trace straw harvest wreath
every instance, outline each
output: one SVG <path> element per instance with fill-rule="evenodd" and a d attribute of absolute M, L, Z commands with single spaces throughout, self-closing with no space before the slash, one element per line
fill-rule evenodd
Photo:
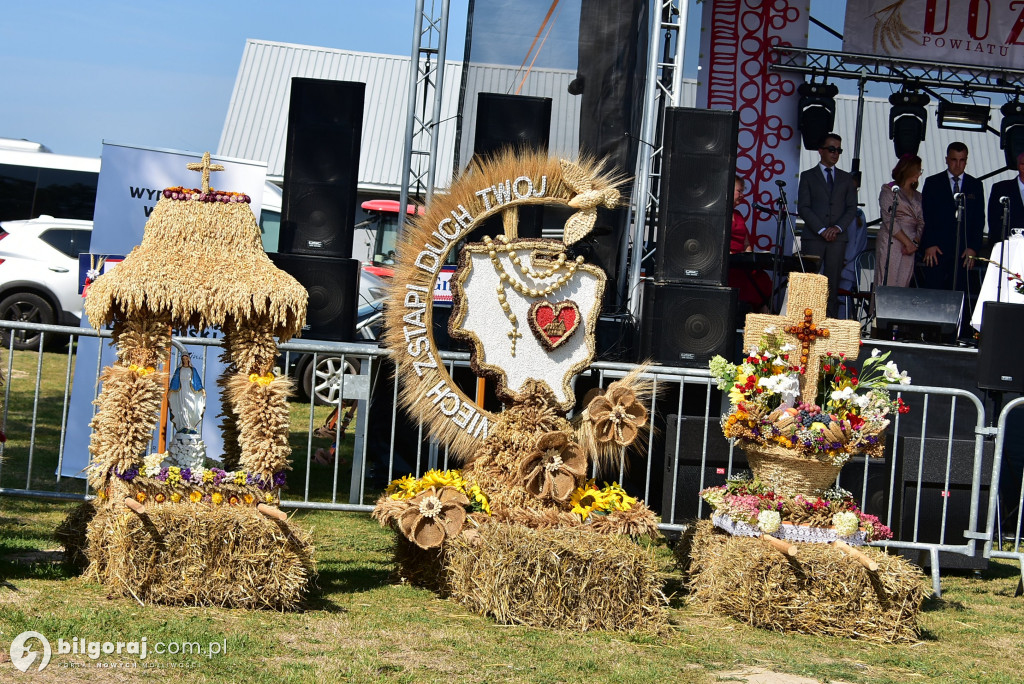
<path fill-rule="evenodd" d="M 569 381 L 593 361 L 593 337 L 605 285 L 604 271 L 567 254 L 567 248 L 591 232 L 599 207 L 615 208 L 619 201 L 618 182 L 590 160 L 572 162 L 530 153 L 508 153 L 477 163 L 402 234 L 384 334 L 403 383 L 400 400 L 463 465 L 463 469 L 396 479 L 377 503 L 375 516 L 421 548 L 437 548 L 467 529 L 474 530 L 486 520 L 508 521 L 536 529 L 587 525 L 588 529 L 639 535 L 655 531 L 654 514 L 615 483 L 601 487 L 586 478 L 592 464 L 602 465 L 620 458 L 622 449 L 634 443 L 648 423 L 644 401 L 651 393 L 639 370 L 609 385 L 571 422 L 564 417 L 576 402 Z M 497 415 L 480 407 L 451 380 L 431 335 L 433 290 L 442 265 L 458 250 L 458 267 L 452 277 L 453 311 L 448 327 L 452 337 L 470 342 L 473 372 L 493 380 L 506 409 Z M 518 207 L 544 204 L 573 208 L 561 240 L 518 238 Z M 501 213 L 503 231 L 465 245 L 465 238 L 489 217 Z"/>
<path fill-rule="evenodd" d="M 744 339 L 746 357 L 738 365 L 716 356 L 709 365 L 719 388 L 728 392 L 732 408 L 723 418 L 723 432 L 746 451 L 754 479 L 732 479 L 725 486 L 706 489 L 700 495 L 713 507 L 715 525 L 735 535 L 756 536 L 770 535 L 791 541 L 842 542 L 856 545 L 891 537 L 891 532 L 874 517 L 861 511 L 849 493 L 832 487 L 844 462 L 855 452 L 872 457 L 881 456 L 890 415 L 908 411 L 901 398 L 894 399 L 886 388 L 890 384 L 909 384 L 910 378 L 876 349 L 862 364 L 859 373 L 854 366 L 860 347 L 858 322 L 824 318 L 828 279 L 814 274 L 792 274 L 789 286 L 788 317 L 753 314 L 747 316 Z"/>

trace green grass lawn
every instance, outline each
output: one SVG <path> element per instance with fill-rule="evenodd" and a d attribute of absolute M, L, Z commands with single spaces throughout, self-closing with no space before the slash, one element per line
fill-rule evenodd
<path fill-rule="evenodd" d="M 994 563 L 980 576 L 945 576 L 943 600 L 928 600 L 921 616 L 923 639 L 911 645 L 885 646 L 840 639 L 782 635 L 753 629 L 731 619 L 703 616 L 688 608 L 667 547 L 659 546 L 672 603 L 670 628 L 665 634 L 571 633 L 496 624 L 430 592 L 394 582 L 390 534 L 362 513 L 296 512 L 291 522 L 312 530 L 320 576 L 306 610 L 292 613 L 142 606 L 131 599 L 110 599 L 102 586 L 83 580 L 61 564 L 51 533 L 72 505 L 0 497 L 0 657 L 5 659 L 11 638 L 25 630 L 38 630 L 50 639 L 127 640 L 219 642 L 226 645 L 226 654 L 213 656 L 151 655 L 145 662 L 151 668 L 121 672 L 97 669 L 88 656 L 60 655 L 32 681 L 153 678 L 189 681 L 314 682 L 334 681 L 717 682 L 719 674 L 745 665 L 828 680 L 856 682 L 1017 682 L 1024 648 L 1024 600 L 1013 596 L 1019 574 L 1014 564 Z M 12 681 L 17 673 L 9 662 L 0 662 L 0 681 Z M 101 656 L 97 662 L 120 662 L 115 656 Z M 82 669 L 67 669 L 69 662 L 89 666 Z"/>

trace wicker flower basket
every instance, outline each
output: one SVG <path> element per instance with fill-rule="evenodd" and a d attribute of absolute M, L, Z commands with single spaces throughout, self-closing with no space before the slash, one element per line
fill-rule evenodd
<path fill-rule="evenodd" d="M 808 496 L 817 496 L 834 483 L 842 467 L 812 458 L 805 457 L 795 450 L 779 445 L 768 445 L 741 439 L 738 444 L 744 451 L 753 474 L 764 483 L 772 487 L 777 493 L 787 496 L 803 495 Z"/>

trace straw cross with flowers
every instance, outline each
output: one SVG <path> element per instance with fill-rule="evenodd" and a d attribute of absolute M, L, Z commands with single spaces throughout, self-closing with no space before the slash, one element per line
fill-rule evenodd
<path fill-rule="evenodd" d="M 813 402 L 817 394 L 821 357 L 828 354 L 841 355 L 852 361 L 858 356 L 860 341 L 860 327 L 858 322 L 827 318 L 828 284 L 826 277 L 814 274 L 795 273 L 790 276 L 787 300 L 787 316 L 760 314 L 747 314 L 744 335 L 744 349 L 756 348 L 764 335 L 773 330 L 800 349 L 801 383 L 801 399 L 806 402 Z"/>

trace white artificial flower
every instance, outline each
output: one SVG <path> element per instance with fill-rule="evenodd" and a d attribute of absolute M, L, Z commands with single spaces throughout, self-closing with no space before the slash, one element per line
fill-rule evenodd
<path fill-rule="evenodd" d="M 852 535 L 859 531 L 860 527 L 860 522 L 859 517 L 855 513 L 847 511 L 835 514 L 832 519 L 833 525 L 838 536 L 843 537 L 847 537 Z"/>
<path fill-rule="evenodd" d="M 780 352 L 786 353 L 792 351 L 796 348 L 794 344 L 788 343 L 784 343 L 780 348 Z"/>
<path fill-rule="evenodd" d="M 143 474 L 147 477 L 154 477 L 159 474 L 166 456 L 166 453 L 152 453 L 144 458 L 143 467 Z"/>
<path fill-rule="evenodd" d="M 776 355 L 772 361 L 772 365 L 782 367 L 789 365 L 787 361 L 783 359 L 781 355 Z"/>
<path fill-rule="evenodd" d="M 772 335 L 776 333 L 776 329 L 774 326 L 770 326 L 765 328 L 763 332 L 768 335 Z"/>
<path fill-rule="evenodd" d="M 781 524 L 781 514 L 777 511 L 762 511 L 758 514 L 757 521 L 757 525 L 760 530 L 766 534 L 772 534 L 778 530 Z"/>
<path fill-rule="evenodd" d="M 871 400 L 871 396 L 867 394 L 863 395 L 855 395 L 852 397 L 852 401 L 856 406 L 862 410 L 866 408 L 870 404 Z"/>
<path fill-rule="evenodd" d="M 844 401 L 851 400 L 855 394 L 853 388 L 848 386 L 843 389 L 832 391 L 830 397 L 832 401 Z"/>
<path fill-rule="evenodd" d="M 871 357 L 878 357 L 880 354 L 880 350 L 877 348 L 873 348 L 871 353 Z"/>
<path fill-rule="evenodd" d="M 798 374 L 789 374 L 781 377 L 785 378 L 780 381 L 778 390 L 776 392 L 782 399 L 779 408 L 784 410 L 795 406 L 800 396 L 799 379 Z"/>

